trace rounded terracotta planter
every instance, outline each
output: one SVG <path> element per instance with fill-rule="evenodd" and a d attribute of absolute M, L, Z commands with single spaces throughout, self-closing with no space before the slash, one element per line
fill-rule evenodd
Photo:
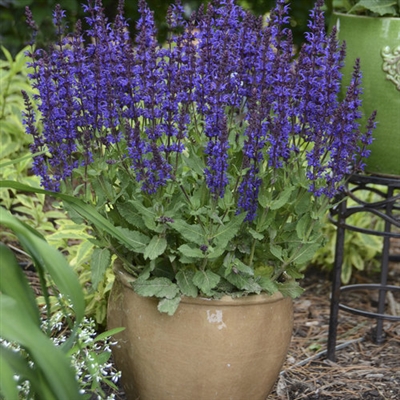
<path fill-rule="evenodd" d="M 373 174 L 400 176 L 400 18 L 388 17 L 376 17 L 360 16 L 337 13 L 333 13 L 331 24 L 337 27 L 339 41 L 346 41 L 346 53 L 345 66 L 343 70 L 343 91 L 349 85 L 355 59 L 360 58 L 363 92 L 362 99 L 363 125 L 373 111 L 377 110 L 377 127 L 374 132 L 375 139 L 371 147 L 371 155 L 367 160 L 366 172 Z"/>
<path fill-rule="evenodd" d="M 128 400 L 162 400 L 166 399 L 187 400 L 245 400 L 265 400 L 272 389 L 286 357 L 292 333 L 293 319 L 293 304 L 291 299 L 283 298 L 281 294 L 269 295 L 255 295 L 234 299 L 227 297 L 217 300 L 198 298 L 183 298 L 175 314 L 170 316 L 158 312 L 156 299 L 138 296 L 131 288 L 132 277 L 121 269 L 117 269 L 115 281 L 111 293 L 108 308 L 108 328 L 125 327 L 124 331 L 115 336 L 117 343 L 113 348 L 113 355 L 117 368 L 122 371 L 122 381 Z"/>

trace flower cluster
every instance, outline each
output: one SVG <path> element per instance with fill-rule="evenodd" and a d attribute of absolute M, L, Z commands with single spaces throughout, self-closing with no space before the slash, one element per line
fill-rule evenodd
<path fill-rule="evenodd" d="M 345 50 L 337 44 L 334 30 L 328 38 L 324 31 L 324 20 L 319 1 L 312 12 L 305 44 L 296 59 L 288 27 L 288 7 L 283 0 L 279 0 L 267 24 L 245 11 L 230 0 L 214 2 L 202 9 L 188 22 L 184 22 L 182 6 L 178 3 L 169 11 L 171 31 L 181 29 L 181 34 L 172 34 L 166 46 L 157 44 L 153 15 L 143 0 L 139 4 L 141 17 L 137 24 L 138 34 L 134 45 L 129 39 L 121 1 L 113 25 L 106 20 L 100 0 L 93 0 L 84 6 L 89 27 L 84 37 L 79 23 L 73 34 L 65 34 L 63 24 L 64 11 L 57 7 L 54 13 L 54 22 L 59 40 L 49 52 L 38 50 L 30 54 L 35 72 L 30 76 L 39 92 L 43 131 L 40 135 L 33 127 L 33 118 L 28 104 L 26 121 L 27 129 L 34 137 L 33 151 L 47 150 L 48 157 L 37 158 L 34 171 L 40 175 L 46 188 L 59 191 L 61 181 L 70 177 L 75 169 L 88 166 L 97 157 L 106 158 L 108 162 L 117 162 L 111 155 L 115 147 L 120 150 L 119 157 L 132 168 L 136 179 L 147 193 L 155 193 L 169 181 L 177 179 L 176 155 L 187 149 L 187 140 L 197 140 L 207 160 L 203 176 L 213 197 L 223 197 L 232 180 L 239 189 L 238 208 L 248 213 L 248 220 L 254 220 L 264 161 L 272 168 L 282 168 L 302 151 L 306 151 L 307 173 L 311 190 L 316 194 L 335 195 L 338 185 L 357 163 L 359 139 L 364 145 L 370 142 L 370 128 L 365 135 L 360 134 L 358 123 L 359 113 L 360 73 L 358 63 L 347 96 L 340 105 L 337 99 Z M 229 174 L 229 157 L 233 130 L 243 138 L 243 163 L 239 177 Z M 193 124 L 198 135 L 187 135 Z M 239 133 L 237 126 L 243 127 Z"/>
<path fill-rule="evenodd" d="M 88 28 L 84 33 L 79 22 L 73 33 L 67 33 L 63 22 L 64 11 L 56 7 L 54 19 L 58 40 L 49 50 L 38 49 L 30 51 L 33 85 L 37 90 L 42 129 L 37 129 L 30 101 L 26 96 L 25 122 L 28 133 L 33 136 L 34 172 L 41 176 L 43 186 L 48 189 L 81 195 L 101 206 L 118 227 L 129 230 L 142 245 L 135 244 L 134 251 L 143 255 L 136 265 L 165 256 L 166 243 L 174 249 L 166 262 L 172 269 L 176 256 L 185 264 L 196 265 L 202 270 L 229 251 L 252 268 L 257 258 L 269 259 L 263 247 L 267 242 L 278 261 L 289 264 L 300 257 L 301 249 L 315 240 L 308 234 L 316 225 L 306 215 L 320 216 L 350 173 L 361 170 L 374 125 L 374 114 L 364 130 L 359 125 L 361 83 L 360 64 L 356 63 L 352 80 L 342 101 L 338 101 L 345 48 L 337 42 L 335 29 L 330 35 L 325 34 L 322 0 L 318 0 L 310 15 L 309 30 L 301 50 L 295 51 L 289 26 L 289 7 L 285 0 L 278 0 L 267 21 L 244 10 L 232 0 L 215 0 L 186 20 L 179 0 L 170 9 L 166 18 L 171 32 L 166 43 L 158 44 L 153 14 L 144 0 L 139 1 L 140 18 L 137 22 L 137 36 L 130 40 L 121 0 L 114 23 L 110 23 L 105 16 L 100 0 L 89 0 L 85 7 Z M 245 249 L 231 240 L 240 236 L 238 215 L 248 230 L 246 240 L 258 242 Z M 228 231 L 222 226 L 230 226 L 231 232 L 224 240 L 218 231 Z M 28 11 L 28 24 L 35 26 Z M 159 240 L 150 240 L 153 233 Z"/>

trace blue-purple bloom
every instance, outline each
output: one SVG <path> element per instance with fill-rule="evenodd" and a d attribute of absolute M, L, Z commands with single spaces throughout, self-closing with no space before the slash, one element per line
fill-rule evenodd
<path fill-rule="evenodd" d="M 186 21 L 179 0 L 168 12 L 167 20 L 171 34 L 165 45 L 157 43 L 153 14 L 144 0 L 139 1 L 140 18 L 137 23 L 137 37 L 131 41 L 123 11 L 123 1 L 119 2 L 117 15 L 113 23 L 107 20 L 100 0 L 90 0 L 84 5 L 89 29 L 83 33 L 79 22 L 73 33 L 67 34 L 63 21 L 65 12 L 57 7 L 53 15 L 58 41 L 47 51 L 40 49 L 30 52 L 33 85 L 37 90 L 43 130 L 39 132 L 35 127 L 35 119 L 29 99 L 25 96 L 26 107 L 25 122 L 27 132 L 33 136 L 32 152 L 47 150 L 45 155 L 35 156 L 34 172 L 40 176 L 44 187 L 51 190 L 60 190 L 60 183 L 72 178 L 77 168 L 87 168 L 102 159 L 111 165 L 119 163 L 128 169 L 144 193 L 154 195 L 171 183 L 180 181 L 183 153 L 196 148 L 196 157 L 203 157 L 203 179 L 214 202 L 237 190 L 237 213 L 246 212 L 246 221 L 254 220 L 258 211 L 260 190 L 277 170 L 290 169 L 293 162 L 299 164 L 299 155 L 304 153 L 303 163 L 310 190 L 317 196 L 334 197 L 345 176 L 363 166 L 360 157 L 366 157 L 374 124 L 372 115 L 364 134 L 359 130 L 361 81 L 360 66 L 356 63 L 353 78 L 343 102 L 338 100 L 345 49 L 337 41 L 334 30 L 329 36 L 325 32 L 322 0 L 318 0 L 310 15 L 309 30 L 298 56 L 294 51 L 291 32 L 288 28 L 289 7 L 285 0 L 278 0 L 266 24 L 237 5 L 234 0 L 215 0 Z M 28 24 L 35 27 L 28 10 Z M 87 176 L 81 173 L 84 182 Z"/>

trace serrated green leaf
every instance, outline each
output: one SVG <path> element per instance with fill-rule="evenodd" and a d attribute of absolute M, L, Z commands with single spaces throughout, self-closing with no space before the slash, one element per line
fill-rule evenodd
<path fill-rule="evenodd" d="M 144 254 L 145 259 L 155 260 L 156 258 L 164 253 L 167 246 L 167 240 L 163 237 L 156 235 L 150 240 L 150 242 L 145 249 Z"/>
<path fill-rule="evenodd" d="M 243 290 L 250 293 L 260 293 L 262 290 L 261 286 L 256 282 L 254 278 L 248 275 L 245 275 L 239 272 L 237 273 L 232 272 L 231 274 L 230 274 L 226 277 L 227 281 L 231 283 L 233 285 L 240 290 Z"/>
<path fill-rule="evenodd" d="M 195 243 L 201 245 L 205 244 L 205 241 L 203 229 L 199 225 L 189 224 L 182 220 L 178 219 L 168 225 L 172 226 L 171 227 L 181 234 L 183 238 L 190 242 Z"/>
<path fill-rule="evenodd" d="M 278 259 L 282 261 L 283 261 L 283 257 L 282 256 L 283 250 L 281 246 L 271 243 L 269 246 L 269 249 L 272 254 Z"/>
<path fill-rule="evenodd" d="M 276 282 L 274 282 L 268 277 L 264 276 L 260 276 L 259 278 L 258 276 L 257 282 L 263 290 L 272 295 L 273 294 L 278 291 L 278 286 L 277 288 Z"/>
<path fill-rule="evenodd" d="M 193 278 L 196 272 L 192 269 L 180 269 L 176 275 L 176 280 L 181 292 L 186 296 L 192 297 L 196 298 L 198 294 L 198 290 L 196 286 L 193 282 Z"/>
<path fill-rule="evenodd" d="M 265 236 L 260 233 L 251 228 L 248 230 L 252 237 L 256 240 L 263 240 Z"/>
<path fill-rule="evenodd" d="M 103 280 L 106 269 L 110 266 L 111 256 L 110 251 L 104 248 L 100 249 L 101 248 L 96 248 L 93 252 L 91 260 L 91 274 L 92 284 L 95 291 L 102 280 Z"/>
<path fill-rule="evenodd" d="M 140 201 L 136 200 L 130 200 L 128 203 L 132 204 L 134 206 L 141 216 L 147 228 L 151 230 L 155 230 L 157 226 L 156 224 L 157 214 L 150 208 L 145 207 Z"/>
<path fill-rule="evenodd" d="M 145 224 L 144 224 L 142 216 L 140 214 L 133 205 L 128 202 L 126 203 L 117 203 L 117 208 L 122 217 L 130 224 L 134 226 L 136 228 L 140 230 L 146 229 L 145 228 Z"/>
<path fill-rule="evenodd" d="M 193 278 L 193 283 L 207 296 L 212 296 L 212 289 L 214 289 L 218 284 L 220 280 L 220 276 L 209 270 L 204 270 L 206 271 L 196 271 L 196 272 Z"/>
<path fill-rule="evenodd" d="M 182 245 L 177 249 L 184 255 L 184 256 L 192 258 L 204 258 L 206 257 L 204 253 L 198 248 L 193 248 L 186 244 Z"/>
<path fill-rule="evenodd" d="M 123 243 L 118 237 L 119 242 L 124 245 L 128 245 L 131 250 L 138 253 L 144 253 L 145 250 L 150 240 L 147 236 L 137 231 L 133 231 L 125 228 L 120 227 L 116 227 L 116 230 L 121 233 L 124 237 Z"/>
<path fill-rule="evenodd" d="M 178 307 L 181 300 L 181 296 L 178 296 L 172 299 L 164 299 L 160 300 L 157 307 L 159 311 L 163 313 L 167 313 L 170 316 L 174 314 Z"/>
<path fill-rule="evenodd" d="M 178 286 L 165 277 L 159 277 L 151 279 L 148 280 L 138 279 L 133 282 L 132 283 L 133 288 L 137 294 L 147 297 L 153 297 L 172 299 L 178 295 L 179 291 Z"/>
<path fill-rule="evenodd" d="M 235 216 L 225 225 L 219 227 L 217 231 L 212 237 L 218 247 L 226 247 L 229 242 L 236 236 L 239 231 L 246 216 L 246 213 L 242 213 Z"/>
<path fill-rule="evenodd" d="M 316 251 L 320 248 L 321 244 L 319 243 L 312 243 L 310 244 L 304 244 L 298 252 L 296 256 L 292 259 L 292 262 L 297 265 L 301 265 L 306 263 L 310 261 L 313 257 Z"/>
<path fill-rule="evenodd" d="M 304 291 L 295 280 L 289 280 L 289 281 L 281 283 L 277 283 L 278 290 L 281 292 L 284 297 L 288 297 L 293 298 L 299 297 Z"/>

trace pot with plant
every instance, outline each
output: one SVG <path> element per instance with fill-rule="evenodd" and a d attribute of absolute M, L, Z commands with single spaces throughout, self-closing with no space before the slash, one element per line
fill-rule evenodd
<path fill-rule="evenodd" d="M 213 2 L 186 21 L 179 1 L 171 7 L 167 19 L 171 34 L 165 44 L 157 43 L 153 15 L 144 1 L 139 2 L 140 14 L 135 41 L 130 40 L 121 1 L 113 24 L 105 18 L 100 0 L 85 5 L 89 28 L 83 33 L 79 22 L 74 32 L 67 35 L 63 26 L 64 11 L 57 7 L 53 16 L 59 39 L 49 50 L 31 50 L 32 82 L 38 93 L 37 98 L 42 128 L 37 125 L 30 99 L 26 96 L 25 125 L 33 138 L 34 170 L 47 190 L 58 192 L 74 216 L 83 216 L 91 224 L 98 248 L 91 263 L 96 274 L 114 262 L 115 282 L 109 301 L 108 327 L 124 326 L 113 352 L 129 399 L 156 399 L 265 399 L 274 384 L 287 352 L 292 330 L 292 299 L 303 292 L 298 283 L 304 267 L 324 241 L 320 231 L 323 218 L 349 174 L 362 169 L 374 125 L 373 113 L 364 128 L 359 125 L 361 81 L 359 62 L 355 63 L 353 76 L 343 100 L 338 102 L 344 53 L 333 34 L 325 35 L 321 0 L 310 13 L 309 33 L 299 54 L 295 54 L 289 27 L 288 5 L 279 0 L 266 23 L 235 4 L 233 0 Z M 28 23 L 35 29 L 29 10 Z"/>
<path fill-rule="evenodd" d="M 326 2 L 332 12 L 331 26 L 336 25 L 339 40 L 346 42 L 346 64 L 343 70 L 344 77 L 343 81 L 345 85 L 351 81 L 352 64 L 357 57 L 361 60 L 364 91 L 361 97 L 363 102 L 361 109 L 365 115 L 377 109 L 377 127 L 374 133 L 374 141 L 370 148 L 371 154 L 366 163 L 366 172 L 373 174 L 383 175 L 400 176 L 400 164 L 399 160 L 400 148 L 400 120 L 399 116 L 400 104 L 400 3 L 396 1 L 377 0 L 373 1 L 363 0 L 354 0 L 348 1 L 340 0 Z"/>

